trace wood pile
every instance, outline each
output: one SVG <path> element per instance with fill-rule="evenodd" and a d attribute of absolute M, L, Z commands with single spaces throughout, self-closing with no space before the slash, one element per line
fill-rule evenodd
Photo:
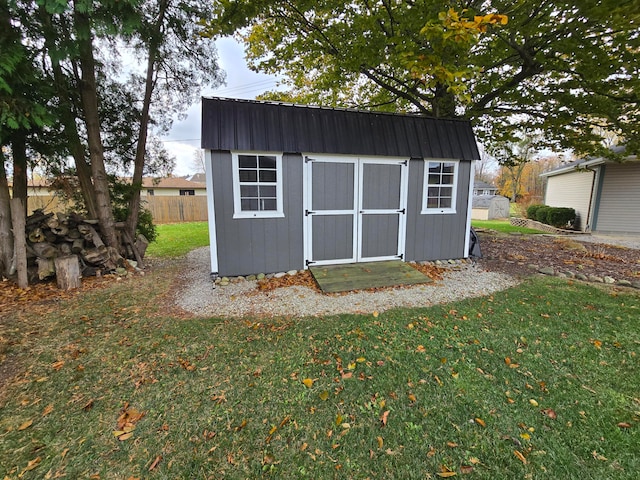
<path fill-rule="evenodd" d="M 130 258 L 134 258 L 141 263 L 146 245 L 142 238 L 134 244 L 128 237 L 120 224 L 118 230 L 122 245 L 120 250 L 105 245 L 100 235 L 97 220 L 87 219 L 77 213 L 45 213 L 41 210 L 37 210 L 27 218 L 25 228 L 27 239 L 27 268 L 30 282 L 47 279 L 56 275 L 56 267 L 60 269 L 67 265 L 74 270 L 79 267 L 79 273 L 84 277 L 109 273 L 126 266 L 126 261 L 122 254 Z M 60 262 L 64 258 L 72 258 L 73 262 Z M 68 276 L 68 272 L 59 271 L 58 275 Z"/>

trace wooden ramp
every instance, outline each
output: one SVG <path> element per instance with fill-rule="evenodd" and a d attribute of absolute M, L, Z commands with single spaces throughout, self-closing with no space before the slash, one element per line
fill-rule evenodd
<path fill-rule="evenodd" d="M 364 289 L 373 288 L 432 283 L 431 279 L 409 265 L 399 260 L 387 261 L 308 267 L 323 292 L 332 293 Z"/>

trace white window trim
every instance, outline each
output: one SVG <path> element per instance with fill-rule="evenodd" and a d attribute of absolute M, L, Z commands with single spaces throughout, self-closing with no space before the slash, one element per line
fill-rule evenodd
<path fill-rule="evenodd" d="M 421 214 L 453 214 L 457 213 L 457 191 L 459 167 L 459 160 L 453 159 L 424 159 L 423 187 L 421 209 Z M 428 180 L 429 170 L 428 166 L 429 162 L 446 163 L 454 163 L 454 175 L 452 188 L 452 206 L 449 208 L 427 208 L 428 194 Z"/>
<path fill-rule="evenodd" d="M 283 152 L 266 152 L 244 151 L 232 151 L 232 170 L 233 184 L 234 210 L 233 219 L 261 218 L 284 218 L 283 199 L 283 169 L 282 165 L 283 159 Z M 277 210 L 263 211 L 241 211 L 241 205 L 239 171 L 239 162 L 238 157 L 241 155 L 253 155 L 257 156 L 261 155 L 276 156 L 276 194 Z"/>

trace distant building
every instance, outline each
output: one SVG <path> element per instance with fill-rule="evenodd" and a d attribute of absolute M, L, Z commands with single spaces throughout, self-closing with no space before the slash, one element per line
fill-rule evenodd
<path fill-rule="evenodd" d="M 491 184 L 481 181 L 474 181 L 473 196 L 492 196 L 497 195 L 498 188 Z"/>
<path fill-rule="evenodd" d="M 202 182 L 193 181 L 183 177 L 176 177 L 158 178 L 144 177 L 141 192 L 142 196 L 206 196 L 206 184 Z"/>

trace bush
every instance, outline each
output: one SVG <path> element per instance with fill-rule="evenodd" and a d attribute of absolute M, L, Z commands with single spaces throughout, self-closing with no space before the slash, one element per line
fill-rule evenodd
<path fill-rule="evenodd" d="M 540 222 L 543 223 L 547 223 L 547 216 L 549 211 L 551 207 L 550 207 L 543 205 L 535 211 L 535 219 Z"/>
<path fill-rule="evenodd" d="M 526 210 L 526 217 L 530 219 L 535 220 L 537 219 L 536 214 L 537 210 L 538 210 L 545 205 L 542 204 L 534 204 L 529 206 Z"/>
<path fill-rule="evenodd" d="M 560 228 L 573 227 L 576 219 L 576 213 L 573 208 L 559 207 L 553 207 L 548 210 L 546 218 L 546 223 L 555 227 Z"/>

